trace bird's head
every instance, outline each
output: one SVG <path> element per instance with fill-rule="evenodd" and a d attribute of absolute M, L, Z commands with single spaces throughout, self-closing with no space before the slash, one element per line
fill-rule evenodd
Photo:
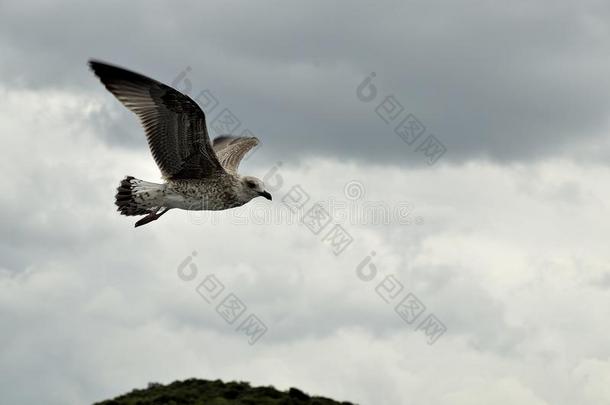
<path fill-rule="evenodd" d="M 264 183 L 259 179 L 255 177 L 251 176 L 244 176 L 240 178 L 240 187 L 238 191 L 238 195 L 240 199 L 245 202 L 249 201 L 254 198 L 260 196 L 264 197 L 269 200 L 273 200 L 271 194 L 265 190 Z"/>

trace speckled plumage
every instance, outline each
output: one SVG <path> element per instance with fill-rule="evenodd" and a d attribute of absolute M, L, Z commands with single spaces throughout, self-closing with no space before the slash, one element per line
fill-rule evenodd
<path fill-rule="evenodd" d="M 205 122 L 205 115 L 199 106 L 189 97 L 166 85 L 142 75 L 98 61 L 89 61 L 90 66 L 108 90 L 129 109 L 138 116 L 145 130 L 151 152 L 166 182 L 162 184 L 148 182 L 129 176 L 121 181 L 115 197 L 118 210 L 123 215 L 147 215 L 136 223 L 136 227 L 155 220 L 171 209 L 198 210 L 222 210 L 241 206 L 257 196 L 263 196 L 271 201 L 271 196 L 265 189 L 262 181 L 254 177 L 237 175 L 237 169 L 243 156 L 260 142 L 256 137 L 238 137 L 224 134 L 210 142 Z"/>
<path fill-rule="evenodd" d="M 205 179 L 197 179 L 169 180 L 166 185 L 164 199 L 168 207 L 190 210 L 222 210 L 243 205 L 245 202 L 240 200 L 235 190 L 239 187 L 239 177 L 229 174 L 225 174 L 222 176 L 216 176 Z"/>

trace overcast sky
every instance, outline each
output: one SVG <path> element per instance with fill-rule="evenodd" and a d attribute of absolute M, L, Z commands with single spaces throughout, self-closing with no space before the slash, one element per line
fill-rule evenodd
<path fill-rule="evenodd" d="M 610 4 L 602 1 L 566 1 L 286 2 L 106 2 L 93 5 L 82 2 L 23 2 L 0 0 L 0 189 L 0 235 L 0 390 L 3 402 L 25 404 L 81 404 L 109 398 L 149 383 L 191 378 L 238 380 L 285 389 L 295 386 L 310 393 L 363 404 L 506 405 L 606 404 L 610 402 L 610 287 L 609 216 Z M 230 212 L 208 214 L 173 211 L 152 224 L 134 230 L 134 219 L 117 215 L 113 202 L 115 187 L 126 174 L 154 182 L 161 179 L 136 118 L 107 92 L 86 66 L 89 57 L 115 63 L 176 86 L 203 104 L 209 125 L 227 108 L 239 121 L 233 132 L 252 131 L 263 143 L 242 165 L 240 172 L 264 178 L 275 199 L 271 202 L 260 199 Z M 319 201 L 332 221 L 316 235 L 298 219 Z M 248 307 L 234 323 L 228 324 L 215 309 L 231 293 Z M 253 345 L 239 325 L 252 314 L 268 329 Z M 327 235 L 338 223 L 350 236 L 352 242 L 336 255 Z M 416 319 L 402 319 L 395 310 L 402 299 L 415 299 L 424 307 Z M 226 287 L 208 304 L 196 289 L 205 280 L 215 280 Z M 296 186 L 310 197 L 303 209 L 292 212 L 285 204 Z M 426 322 L 442 322 L 444 333 L 427 334 Z M 365 213 L 373 205 L 387 214 L 387 221 Z M 405 118 L 418 130 L 399 137 Z"/>

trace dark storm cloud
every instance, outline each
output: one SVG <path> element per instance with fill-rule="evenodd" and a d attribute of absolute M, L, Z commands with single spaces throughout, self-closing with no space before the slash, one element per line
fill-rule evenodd
<path fill-rule="evenodd" d="M 97 97 L 103 91 L 84 66 L 89 56 L 109 60 L 170 83 L 185 66 L 192 67 L 189 77 L 195 91 L 208 88 L 249 127 L 261 136 L 272 154 L 322 154 L 392 162 L 425 163 L 424 156 L 392 132 L 397 121 L 387 125 L 375 114 L 376 105 L 391 94 L 426 127 L 427 133 L 435 135 L 448 149 L 442 160 L 459 161 L 482 157 L 497 160 L 521 160 L 570 153 L 574 147 L 593 144 L 605 134 L 610 103 L 609 58 L 608 6 L 598 1 L 545 3 L 541 2 L 494 3 L 437 1 L 411 5 L 400 2 L 331 4 L 321 2 L 302 5 L 275 3 L 264 9 L 250 2 L 170 4 L 159 2 L 108 6 L 77 3 L 48 4 L 31 7 L 15 3 L 1 5 L 0 43 L 6 58 L 0 68 L 5 84 L 15 85 L 84 89 Z M 367 104 L 356 99 L 356 87 L 371 71 L 376 73 L 377 99 Z M 134 145 L 136 134 L 109 136 L 111 142 Z"/>

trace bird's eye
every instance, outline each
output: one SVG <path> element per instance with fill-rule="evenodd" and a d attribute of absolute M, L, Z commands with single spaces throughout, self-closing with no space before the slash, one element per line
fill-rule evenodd
<path fill-rule="evenodd" d="M 256 186 L 256 184 L 254 182 L 248 181 L 246 183 L 249 188 L 255 188 Z"/>

